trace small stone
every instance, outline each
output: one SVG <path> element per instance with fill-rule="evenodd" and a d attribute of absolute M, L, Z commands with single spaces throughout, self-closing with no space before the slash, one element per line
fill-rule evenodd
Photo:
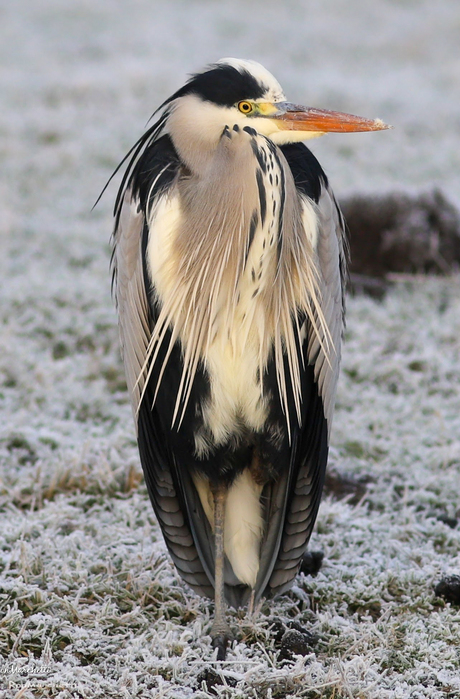
<path fill-rule="evenodd" d="M 445 514 L 442 514 L 437 517 L 437 520 L 445 524 L 451 528 L 454 529 L 457 527 L 458 523 L 458 519 L 449 516 Z"/>
<path fill-rule="evenodd" d="M 303 635 L 307 643 L 312 647 L 316 645 L 319 640 L 319 636 L 311 632 L 306 629 L 299 623 L 295 621 L 288 622 L 289 629 L 298 631 Z"/>
<path fill-rule="evenodd" d="M 304 656 L 309 654 L 312 649 L 312 645 L 305 633 L 294 629 L 289 629 L 284 634 L 281 640 L 281 644 L 279 658 L 280 660 L 291 659 L 292 655 L 300 655 Z"/>
<path fill-rule="evenodd" d="M 434 591 L 436 596 L 444 598 L 446 601 L 456 605 L 460 605 L 460 576 L 456 575 L 451 575 L 443 578 L 436 586 Z"/>
<path fill-rule="evenodd" d="M 291 621 L 286 625 L 279 619 L 274 619 L 271 628 L 274 634 L 274 639 L 275 647 L 279 648 L 279 660 L 291 659 L 293 655 L 306 655 L 310 653 L 313 647 L 317 644 L 319 637 L 303 628 L 302 625 L 295 621 Z"/>
<path fill-rule="evenodd" d="M 223 675 L 218 673 L 211 668 L 206 668 L 197 676 L 197 681 L 198 685 L 197 689 L 201 689 L 204 681 L 207 691 L 211 694 L 218 695 L 218 692 L 214 688 L 217 686 L 225 686 L 225 684 L 232 687 L 236 686 L 237 682 L 234 677 L 225 675 L 225 680 Z"/>
<path fill-rule="evenodd" d="M 307 575 L 313 576 L 317 574 L 321 568 L 323 563 L 324 555 L 324 551 L 306 551 L 303 555 L 301 562 L 299 571 Z"/>

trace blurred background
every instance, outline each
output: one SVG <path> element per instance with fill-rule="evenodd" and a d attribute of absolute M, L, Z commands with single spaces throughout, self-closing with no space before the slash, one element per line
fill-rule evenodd
<path fill-rule="evenodd" d="M 326 171 L 339 198 L 355 193 L 416 192 L 437 187 L 457 206 L 460 194 L 460 109 L 460 6 L 456 0 L 374 0 L 286 0 L 282 3 L 271 0 L 231 1 L 203 0 L 160 2 L 156 0 L 71 0 L 18 0 L 1 5 L 0 82 L 2 105 L 0 112 L 0 231 L 2 239 L 1 272 L 12 274 L 23 254 L 44 254 L 43 265 L 56 271 L 54 256 L 42 251 L 51 241 L 67 255 L 91 256 L 108 239 L 111 227 L 110 212 L 116 185 L 110 188 L 93 214 L 90 209 L 112 171 L 143 130 L 147 119 L 161 102 L 183 83 L 188 74 L 225 55 L 260 60 L 279 79 L 290 101 L 384 119 L 395 127 L 393 131 L 374 134 L 332 135 L 311 142 L 311 146 Z"/>

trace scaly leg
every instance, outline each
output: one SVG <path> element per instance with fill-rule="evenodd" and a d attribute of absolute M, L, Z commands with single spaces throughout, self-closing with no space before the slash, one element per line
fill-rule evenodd
<path fill-rule="evenodd" d="M 255 591 L 256 590 L 252 589 L 250 598 L 248 603 L 248 607 L 247 616 L 250 617 L 254 614 L 255 602 Z"/>
<path fill-rule="evenodd" d="M 215 617 L 211 630 L 212 644 L 214 648 L 218 648 L 217 660 L 225 660 L 227 646 L 233 639 L 233 635 L 226 620 L 226 606 L 224 594 L 224 530 L 225 508 L 227 489 L 225 485 L 219 484 L 212 488 L 214 503 L 214 528 L 215 550 Z"/>

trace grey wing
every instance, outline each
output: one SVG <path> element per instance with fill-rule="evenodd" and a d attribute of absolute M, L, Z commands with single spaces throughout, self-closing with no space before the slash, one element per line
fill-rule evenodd
<path fill-rule="evenodd" d="M 290 468 L 268 495 L 271 510 L 268 515 L 269 525 L 264 548 L 268 557 L 273 549 L 278 550 L 276 561 L 271 570 L 267 560 L 261 560 L 260 590 L 269 595 L 281 593 L 291 585 L 312 532 L 320 502 L 328 454 L 329 438 L 341 356 L 341 342 L 344 324 L 344 300 L 347 270 L 348 249 L 343 218 L 332 193 L 325 184 L 317 208 L 319 226 L 316 250 L 318 275 L 321 297 L 321 305 L 328 330 L 329 339 L 323 334 L 319 337 L 310 323 L 306 320 L 302 328 L 302 353 L 306 364 L 302 379 L 303 407 L 303 425 L 294 435 Z"/>
<path fill-rule="evenodd" d="M 200 594 L 210 596 L 213 590 L 196 550 L 184 506 L 180 483 L 175 471 L 174 460 L 168 449 L 156 412 L 152 409 L 147 395 L 142 399 L 144 386 L 148 373 L 145 363 L 153 321 L 151 309 L 147 298 L 142 251 L 144 235 L 148 235 L 144 212 L 129 187 L 124 194 L 113 238 L 114 245 L 112 263 L 115 295 L 118 311 L 121 346 L 127 382 L 136 426 L 141 459 L 148 491 L 168 548 L 175 564 L 186 581 Z"/>
<path fill-rule="evenodd" d="M 137 381 L 141 375 L 147 352 L 150 336 L 149 312 L 143 273 L 142 250 L 142 239 L 145 222 L 144 214 L 139 205 L 139 201 L 133 198 L 132 192 L 129 188 L 124 194 L 119 216 L 113 237 L 113 248 L 112 265 L 115 297 L 118 313 L 121 350 L 125 368 L 125 373 L 135 421 L 139 407 L 143 383 Z"/>
<path fill-rule="evenodd" d="M 314 372 L 330 433 L 341 359 L 341 344 L 345 320 L 345 295 L 348 271 L 348 242 L 346 234 L 346 225 L 334 195 L 328 186 L 324 186 L 317 207 L 319 222 L 317 247 L 316 247 L 321 303 L 323 313 L 330 336 L 330 350 L 325 352 L 321 346 L 320 339 L 310 325 L 306 349 L 307 362 L 314 365 Z"/>

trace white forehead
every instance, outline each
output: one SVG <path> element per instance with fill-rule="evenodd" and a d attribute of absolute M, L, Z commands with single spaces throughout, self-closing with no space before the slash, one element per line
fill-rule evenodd
<path fill-rule="evenodd" d="M 245 70 L 252 74 L 258 82 L 267 87 L 267 91 L 264 95 L 263 100 L 274 101 L 285 101 L 285 95 L 279 83 L 271 73 L 258 62 L 246 59 L 240 59 L 228 57 L 217 60 L 217 65 L 228 64 L 241 72 Z"/>

